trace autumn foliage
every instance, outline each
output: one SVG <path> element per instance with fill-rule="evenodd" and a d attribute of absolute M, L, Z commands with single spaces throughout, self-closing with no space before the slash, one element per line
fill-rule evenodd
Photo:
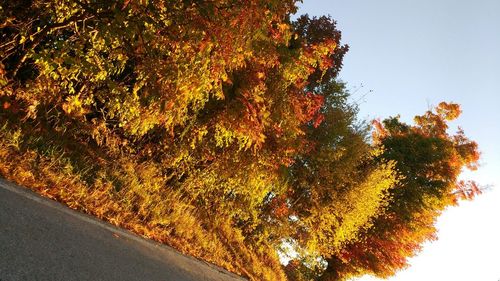
<path fill-rule="evenodd" d="M 70 206 L 224 267 L 254 280 L 343 280 L 366 273 L 386 277 L 405 266 L 407 258 L 417 253 L 422 242 L 435 238 L 434 222 L 442 211 L 462 199 L 470 199 L 481 192 L 476 183 L 457 180 L 463 167 L 475 169 L 479 156 L 477 146 L 460 131 L 453 135 L 448 134 L 447 122 L 457 118 L 461 112 L 458 104 L 444 103 L 416 118 L 413 126 L 394 118 L 374 122 L 371 140 L 371 126 L 357 118 L 357 106 L 351 103 L 344 83 L 336 79 L 348 46 L 340 44 L 341 34 L 330 17 L 311 18 L 306 15 L 290 20 L 297 9 L 295 0 L 250 1 L 242 0 L 197 1 L 133 0 L 22 0 L 0 2 L 0 175 Z M 286 266 L 281 264 L 279 255 L 289 255 L 291 260 Z"/>

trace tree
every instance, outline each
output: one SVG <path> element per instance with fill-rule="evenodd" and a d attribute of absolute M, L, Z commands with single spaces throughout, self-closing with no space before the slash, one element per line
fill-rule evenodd
<path fill-rule="evenodd" d="M 397 185 L 390 189 L 388 206 L 383 213 L 376 218 L 371 228 L 365 231 L 359 241 L 349 244 L 337 255 L 328 260 L 329 266 L 323 280 L 335 280 L 368 273 L 383 277 L 391 276 L 398 270 L 406 266 L 407 259 L 418 252 L 422 243 L 436 238 L 435 221 L 444 209 L 455 204 L 462 198 L 470 199 L 480 192 L 475 183 L 471 182 L 467 184 L 457 179 L 464 166 L 475 170 L 479 156 L 477 144 L 465 137 L 463 131 L 459 130 L 455 135 L 449 135 L 447 122 L 456 119 L 460 114 L 460 107 L 456 104 L 442 102 L 432 111 L 428 111 L 424 115 L 415 117 L 415 125 L 404 124 L 397 118 L 390 118 L 380 122 L 375 122 L 374 140 L 376 145 L 383 149 L 383 153 L 378 157 L 379 161 L 394 161 L 396 170 L 401 177 Z"/>
<path fill-rule="evenodd" d="M 275 244 L 269 242 L 265 225 L 270 225 L 264 213 L 274 201 L 269 199 L 283 193 L 281 171 L 293 162 L 296 154 L 307 151 L 307 142 L 303 136 L 309 126 L 318 127 L 322 121 L 323 96 L 305 89 L 311 75 L 330 71 L 334 54 L 340 39 L 333 27 L 325 38 L 313 40 L 311 33 L 294 27 L 288 16 L 296 10 L 295 1 L 129 1 L 73 0 L 64 1 L 37 0 L 2 2 L 0 7 L 1 33 L 0 98 L 6 110 L 0 113 L 2 126 L 22 133 L 26 144 L 23 149 L 33 149 L 41 158 L 44 154 L 39 145 L 60 147 L 73 165 L 92 172 L 84 177 L 90 194 L 96 178 L 103 176 L 115 185 L 99 206 L 84 205 L 99 212 L 112 201 L 150 227 L 162 228 L 157 222 L 169 221 L 170 209 L 161 202 L 162 192 L 181 194 L 177 199 L 193 206 L 205 230 L 227 243 L 241 241 L 241 232 L 249 245 L 234 254 L 240 271 L 256 279 L 264 278 L 259 268 L 268 266 L 268 258 L 277 263 L 276 251 L 270 257 L 266 254 Z M 130 172 L 148 167 L 141 181 Z M 249 259 L 256 262 L 253 271 L 243 270 Z M 304 19 L 311 27 L 321 20 Z M 324 18 L 321 24 L 327 28 L 331 20 Z M 114 163 L 110 168 L 97 159 Z M 198 247 L 205 247 L 208 242 L 200 241 Z M 183 233 L 179 224 L 175 233 Z M 66 202 L 73 205 L 85 204 L 80 202 Z M 34 142 L 34 135 L 42 140 Z"/>

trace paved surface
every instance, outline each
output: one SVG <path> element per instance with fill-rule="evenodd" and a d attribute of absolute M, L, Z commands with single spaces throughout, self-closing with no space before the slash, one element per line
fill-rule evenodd
<path fill-rule="evenodd" d="M 204 280 L 214 280 L 231 281 L 244 279 L 211 265 L 181 254 L 170 248 L 142 238 L 86 215 L 72 210 L 58 203 L 42 197 L 24 188 L 12 184 L 0 178 L 0 281 L 35 280 L 48 280 L 53 281 L 90 280 L 95 281 L 104 280 L 142 280 L 146 281 L 163 280 L 181 281 Z"/>

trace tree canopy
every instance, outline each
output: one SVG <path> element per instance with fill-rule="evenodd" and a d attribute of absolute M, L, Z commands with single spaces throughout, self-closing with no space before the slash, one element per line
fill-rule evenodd
<path fill-rule="evenodd" d="M 0 2 L 0 110 L 2 175 L 80 209 L 218 264 L 254 280 L 343 280 L 366 273 L 385 277 L 404 267 L 407 258 L 417 253 L 422 242 L 435 238 L 434 222 L 445 208 L 480 192 L 475 183 L 458 181 L 458 176 L 464 167 L 475 168 L 479 157 L 478 146 L 460 131 L 453 135 L 448 134 L 447 122 L 460 116 L 460 106 L 453 103 L 444 103 L 416 118 L 414 125 L 405 124 L 396 117 L 370 124 L 357 118 L 357 105 L 351 102 L 346 85 L 337 77 L 349 46 L 341 44 L 341 33 L 330 16 L 290 18 L 297 11 L 296 0 L 249 1 L 243 0 L 192 1 L 188 0 L 21 0 Z M 280 265 L 279 254 L 294 256 L 287 265 Z M 27 179 L 34 175 L 44 179 L 41 184 Z M 44 163 L 52 163 L 49 168 L 38 168 Z"/>

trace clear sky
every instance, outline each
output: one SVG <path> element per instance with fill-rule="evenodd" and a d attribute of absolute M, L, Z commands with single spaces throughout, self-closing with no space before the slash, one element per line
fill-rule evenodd
<path fill-rule="evenodd" d="M 426 244 L 423 251 L 416 257 L 411 259 L 411 267 L 399 273 L 389 280 L 407 281 L 436 280 L 470 281 L 500 281 L 500 0 L 492 0 L 304 0 L 298 14 L 331 15 L 338 23 L 338 27 L 343 33 L 343 42 L 350 44 L 350 50 L 345 59 L 341 77 L 354 91 L 353 100 L 360 100 L 361 117 L 369 119 L 386 117 L 401 114 L 402 120 L 411 122 L 414 115 L 420 114 L 441 101 L 452 101 L 462 104 L 463 115 L 453 123 L 462 127 L 470 138 L 478 142 L 482 153 L 481 166 L 477 172 L 464 174 L 464 178 L 472 178 L 484 185 L 492 185 L 491 189 L 472 202 L 466 202 L 445 212 L 438 221 L 438 241 Z M 377 280 L 366 277 L 358 280 Z"/>

